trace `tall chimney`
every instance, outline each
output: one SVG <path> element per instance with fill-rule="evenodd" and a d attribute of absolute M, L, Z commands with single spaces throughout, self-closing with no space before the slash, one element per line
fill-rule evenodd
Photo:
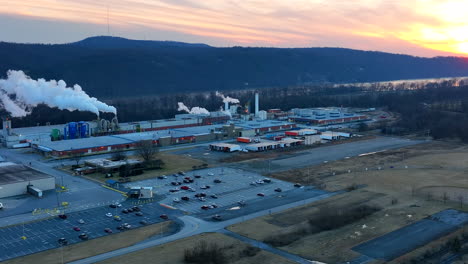
<path fill-rule="evenodd" d="M 226 99 L 224 109 L 225 111 L 229 111 L 229 103 Z"/>
<path fill-rule="evenodd" d="M 255 91 L 255 116 L 258 117 L 259 109 L 259 95 L 258 91 Z"/>

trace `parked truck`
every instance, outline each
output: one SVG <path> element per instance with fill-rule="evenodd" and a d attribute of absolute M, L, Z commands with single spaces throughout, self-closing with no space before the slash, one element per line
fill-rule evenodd
<path fill-rule="evenodd" d="M 43 194 L 43 191 L 38 188 L 37 188 L 32 185 L 28 185 L 27 190 L 27 192 L 39 198 L 42 198 Z"/>

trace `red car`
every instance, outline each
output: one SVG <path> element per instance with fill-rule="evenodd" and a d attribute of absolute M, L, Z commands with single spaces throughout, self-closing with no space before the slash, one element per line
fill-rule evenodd
<path fill-rule="evenodd" d="M 188 186 L 181 186 L 180 189 L 184 190 L 188 190 L 191 188 Z"/>
<path fill-rule="evenodd" d="M 73 226 L 73 230 L 79 232 L 77 231 L 81 231 L 81 229 L 80 228 L 75 226 L 74 228 Z"/>
<path fill-rule="evenodd" d="M 166 220 L 168 219 L 168 216 L 166 214 L 162 214 L 161 216 L 160 214 L 160 218 Z"/>

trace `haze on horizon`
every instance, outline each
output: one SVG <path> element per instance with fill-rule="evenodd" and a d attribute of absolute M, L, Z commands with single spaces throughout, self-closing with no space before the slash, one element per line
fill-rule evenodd
<path fill-rule="evenodd" d="M 337 0 L 188 0 L 106 0 L 102 1 L 82 0 L 3 0 L 0 9 L 0 41 L 32 43 L 67 43 L 77 41 L 90 36 L 109 35 L 135 39 L 164 40 L 204 43 L 214 46 L 257 46 L 280 47 L 338 47 L 389 52 L 431 57 L 452 55 L 459 56 L 468 56 L 468 19 L 466 12 L 468 8 L 468 1 L 460 0 L 360 0 L 353 1 Z"/>

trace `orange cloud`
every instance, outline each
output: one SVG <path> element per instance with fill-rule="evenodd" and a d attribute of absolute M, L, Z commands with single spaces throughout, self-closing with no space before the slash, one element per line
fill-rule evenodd
<path fill-rule="evenodd" d="M 128 32 L 136 28 L 143 28 L 175 32 L 205 38 L 208 43 L 212 40 L 221 40 L 232 45 L 270 46 L 287 47 L 320 46 L 336 46 L 397 52 L 402 52 L 410 49 L 417 55 L 468 54 L 468 19 L 464 13 L 468 8 L 468 2 L 461 0 L 368 0 L 343 1 L 339 0 L 223 0 L 112 0 L 103 1 L 86 0 L 3 0 L 0 6 L 0 13 L 35 19 L 87 23 L 102 25 L 107 24 L 107 8 L 112 28 Z"/>

